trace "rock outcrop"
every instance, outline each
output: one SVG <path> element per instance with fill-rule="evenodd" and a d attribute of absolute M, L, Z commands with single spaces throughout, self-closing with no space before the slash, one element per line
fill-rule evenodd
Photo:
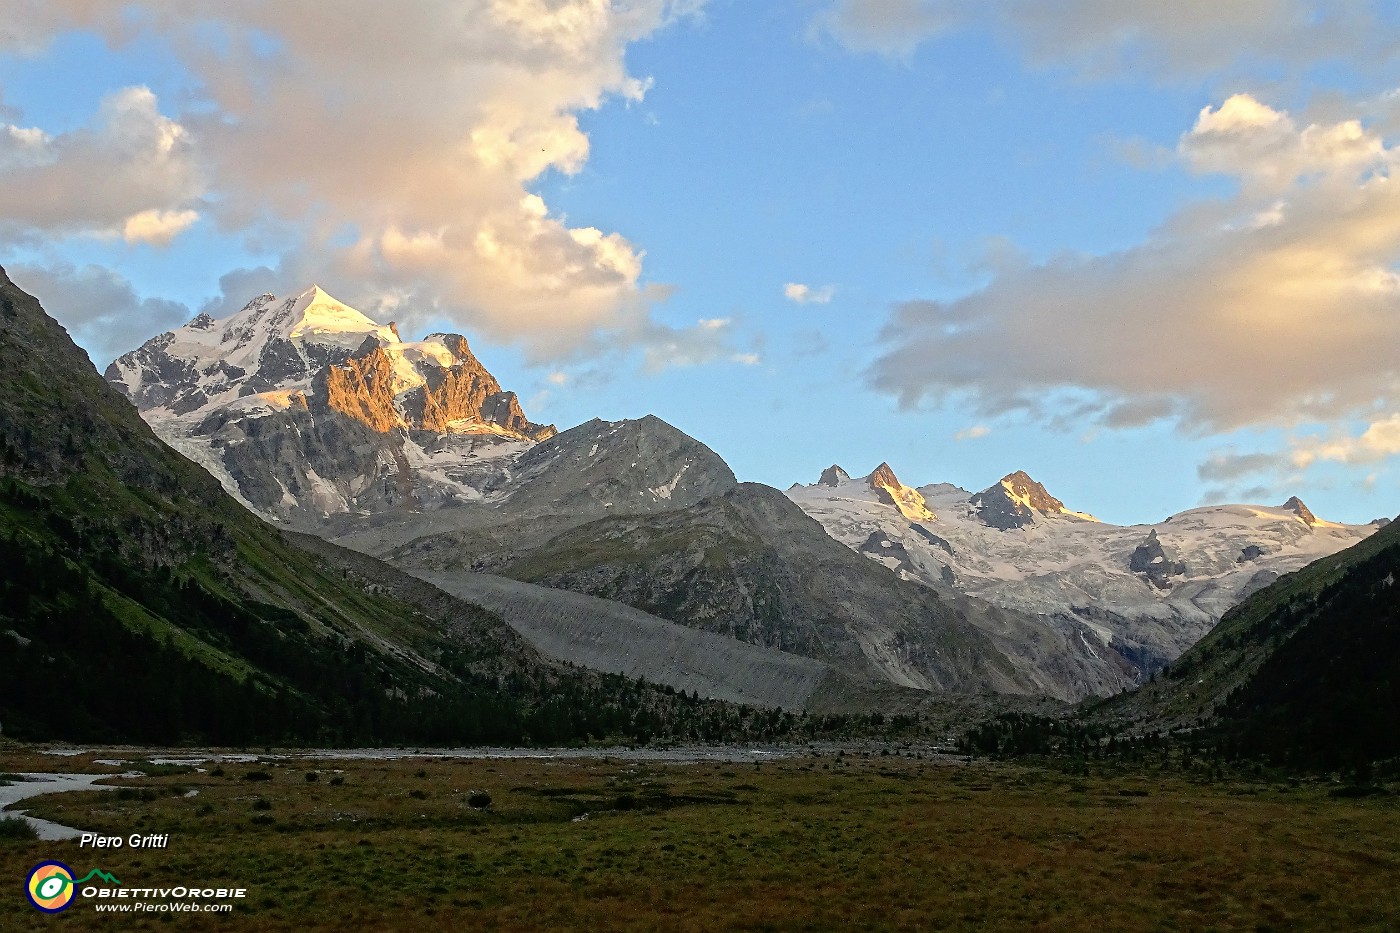
<path fill-rule="evenodd" d="M 1237 559 L 1237 563 L 1243 563 L 1257 560 L 1264 555 L 1264 551 L 1259 545 L 1250 544 L 1241 549 L 1240 555 Z"/>
<path fill-rule="evenodd" d="M 374 430 L 384 432 L 400 428 L 438 433 L 494 433 L 541 441 L 557 432 L 553 428 L 528 421 L 514 392 L 505 391 L 469 350 L 466 339 L 459 335 L 441 334 L 429 337 L 451 356 L 447 359 L 428 357 L 414 363 L 423 383 L 400 391 L 401 367 L 396 367 L 395 348 L 382 346 L 372 335 L 343 363 L 327 365 L 313 380 L 311 394 L 313 410 L 332 410 L 356 419 Z"/>
<path fill-rule="evenodd" d="M 1154 528 L 1145 540 L 1132 554 L 1129 563 L 1129 569 L 1134 573 L 1144 574 L 1151 583 L 1159 589 L 1171 589 L 1171 578 L 1186 573 L 1186 564 L 1175 559 L 1175 555 L 1161 543 Z"/>
<path fill-rule="evenodd" d="M 372 335 L 344 364 L 327 366 L 314 377 L 311 397 L 317 411 L 331 410 L 351 418 L 378 432 L 388 432 L 402 425 L 403 420 L 393 405 L 393 364 Z"/>

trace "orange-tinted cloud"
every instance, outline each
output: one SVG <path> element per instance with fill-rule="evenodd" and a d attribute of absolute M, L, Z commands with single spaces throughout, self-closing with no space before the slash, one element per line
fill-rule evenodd
<path fill-rule="evenodd" d="M 589 144 L 576 115 L 610 99 L 639 100 L 649 83 L 626 72 L 624 49 L 699 5 L 653 0 L 617 4 L 598 0 L 423 0 L 410 4 L 347 0 L 329 6 L 309 0 L 148 0 L 128 5 L 66 0 L 0 0 L 0 47 L 38 55 L 50 37 L 70 28 L 94 29 L 116 44 L 140 32 L 163 35 L 197 83 L 201 105 L 174 117 L 159 114 L 153 96 L 137 103 L 146 124 L 177 130 L 178 167 L 146 150 L 51 141 L 43 164 L 6 166 L 5 154 L 21 143 L 0 138 L 0 214 L 51 234 L 87 225 L 150 243 L 177 234 L 193 209 L 226 231 L 255 231 L 272 222 L 300 239 L 279 270 L 329 283 L 385 307 L 420 299 L 424 317 L 446 314 L 479 334 L 522 343 L 535 358 L 558 357 L 594 347 L 674 342 L 689 333 L 656 324 L 651 309 L 668 291 L 642 281 L 642 251 L 622 233 L 569 222 L 526 188 L 544 172 L 577 173 L 588 160 Z M 111 174 L 130 165 L 118 185 Z"/>
<path fill-rule="evenodd" d="M 872 385 L 912 405 L 923 400 L 965 395 L 977 410 L 991 414 L 1017 409 L 1054 417 L 1059 397 L 1075 396 L 1077 416 L 1121 427 L 1175 417 L 1190 431 L 1213 432 L 1260 425 L 1286 426 L 1366 416 L 1377 408 L 1400 409 L 1400 370 L 1394 350 L 1400 343 L 1400 178 L 1394 177 L 1400 152 L 1354 121 L 1304 125 L 1252 98 L 1236 97 L 1204 110 L 1178 144 L 1178 159 L 1198 172 L 1225 173 L 1239 180 L 1238 195 L 1189 204 L 1140 247 L 1105 255 L 1058 258 L 1046 264 L 1005 270 L 984 289 L 954 301 L 913 301 L 897 307 L 883 333 L 889 348 L 870 370 Z"/>

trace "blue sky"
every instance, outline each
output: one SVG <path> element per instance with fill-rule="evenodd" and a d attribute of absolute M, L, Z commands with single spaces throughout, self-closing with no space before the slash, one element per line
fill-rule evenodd
<path fill-rule="evenodd" d="M 1151 521 L 1206 501 L 1279 501 L 1298 493 L 1323 517 L 1357 522 L 1400 511 L 1400 376 L 1392 359 L 1400 331 L 1400 198 L 1390 186 L 1400 119 L 1394 6 L 1281 0 L 1200 6 L 1174 18 L 1139 0 L 1068 0 L 1049 18 L 1044 4 L 885 0 L 775 4 L 482 0 L 420 4 L 399 18 L 370 4 L 144 3 L 111 6 L 7 1 L 0 8 L 16 26 L 0 47 L 0 261 L 66 324 L 99 364 L 206 307 L 223 314 L 264 290 L 288 291 L 316 281 L 338 297 L 411 330 L 460 329 L 533 418 L 560 424 L 655 413 L 718 450 L 742 478 L 785 487 L 837 462 L 858 475 L 887 459 L 907 484 L 947 481 L 977 490 L 1024 468 L 1070 505 L 1118 522 Z"/>

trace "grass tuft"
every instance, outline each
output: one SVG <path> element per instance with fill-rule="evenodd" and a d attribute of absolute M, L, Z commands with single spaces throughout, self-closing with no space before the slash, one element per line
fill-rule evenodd
<path fill-rule="evenodd" d="M 0 816 L 0 840 L 10 840 L 33 841 L 39 838 L 36 830 L 29 822 L 17 816 Z"/>

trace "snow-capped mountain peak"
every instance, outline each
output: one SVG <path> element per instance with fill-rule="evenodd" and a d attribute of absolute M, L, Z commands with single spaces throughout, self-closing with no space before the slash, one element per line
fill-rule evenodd
<path fill-rule="evenodd" d="M 307 389 L 313 374 L 332 362 L 343 362 L 371 336 L 383 346 L 401 343 L 395 324 L 382 325 L 325 292 L 315 284 L 284 300 L 270 294 L 259 295 L 237 312 L 218 320 L 203 312 L 183 326 L 153 338 L 141 347 L 116 359 L 105 375 L 142 410 L 165 409 L 177 416 L 256 394 Z"/>
<path fill-rule="evenodd" d="M 395 324 L 381 326 L 362 313 L 332 297 L 317 285 L 313 285 L 292 300 L 289 318 L 295 322 L 286 333 L 291 340 L 299 337 L 375 333 L 387 342 L 399 342 Z"/>
<path fill-rule="evenodd" d="M 555 430 L 527 419 L 514 392 L 504 390 L 471 351 L 462 335 L 438 333 L 416 342 L 403 341 L 394 322 L 382 325 L 314 284 L 287 298 L 262 294 L 233 314 L 217 320 L 206 313 L 118 358 L 107 370 L 106 379 L 126 394 L 164 439 L 208 468 L 235 494 L 267 514 L 307 509 L 324 512 L 393 506 L 412 494 L 421 502 L 481 497 L 483 487 L 499 479 L 500 468 L 477 469 L 507 450 L 512 457 Z"/>
<path fill-rule="evenodd" d="M 218 334 L 223 357 L 234 364 L 250 364 L 258 361 L 269 344 L 287 340 L 300 348 L 308 344 L 348 351 L 359 347 L 367 336 L 374 336 L 383 343 L 398 343 L 399 338 L 394 324 L 380 325 L 365 315 L 331 296 L 316 284 L 294 296 L 281 300 L 271 295 L 260 295 L 238 312 L 221 321 L 213 321 L 204 328 L 194 328 L 195 321 L 175 332 L 202 330 Z"/>

